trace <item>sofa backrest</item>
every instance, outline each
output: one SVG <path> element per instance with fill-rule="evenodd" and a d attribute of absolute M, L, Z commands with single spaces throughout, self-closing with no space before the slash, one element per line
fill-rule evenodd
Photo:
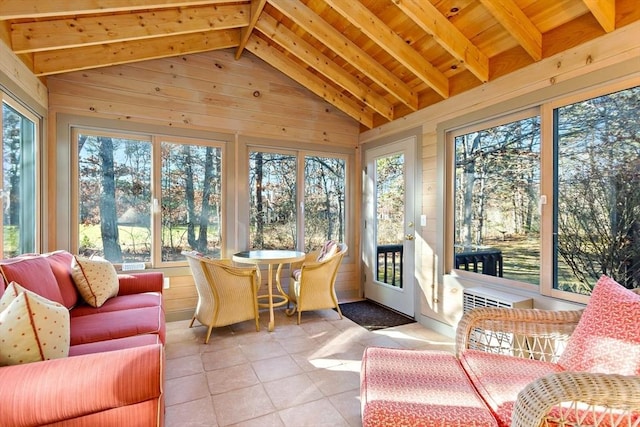
<path fill-rule="evenodd" d="M 79 296 L 78 290 L 73 280 L 71 272 L 71 266 L 74 255 L 64 250 L 53 251 L 42 255 L 48 262 L 56 279 L 64 302 L 63 303 L 69 310 L 78 304 Z"/>
<path fill-rule="evenodd" d="M 4 281 L 4 288 L 13 281 L 25 288 L 49 300 L 64 304 L 63 298 L 55 276 L 46 258 L 38 255 L 26 255 L 0 261 L 0 272 Z"/>

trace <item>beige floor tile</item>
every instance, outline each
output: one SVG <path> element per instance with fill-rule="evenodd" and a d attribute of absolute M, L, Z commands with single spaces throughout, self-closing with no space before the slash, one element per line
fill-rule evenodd
<path fill-rule="evenodd" d="M 328 399 L 325 398 L 280 411 L 279 413 L 286 427 L 331 427 L 348 426 L 348 423 L 333 406 Z"/>
<path fill-rule="evenodd" d="M 275 310 L 276 329 L 272 332 L 267 331 L 268 312 L 261 310 L 261 332 L 256 332 L 252 321 L 214 329 L 209 344 L 203 344 L 207 328 L 199 325 L 188 329 L 189 321 L 169 322 L 167 328 L 165 398 L 167 427 L 269 426 L 282 427 L 361 426 L 359 394 L 359 375 L 362 353 L 367 346 L 377 346 L 454 351 L 453 340 L 426 329 L 417 323 L 370 332 L 346 318 L 339 320 L 336 312 L 331 310 L 303 313 L 301 326 L 296 324 L 296 317 L 287 317 L 282 308 Z"/>
<path fill-rule="evenodd" d="M 283 346 L 278 342 L 272 339 L 271 340 L 260 342 L 239 345 L 241 350 L 248 360 L 253 361 L 288 355 Z"/>
<path fill-rule="evenodd" d="M 211 396 L 210 395 L 206 377 L 204 373 L 165 380 L 165 405 L 168 406 L 191 401 Z"/>
<path fill-rule="evenodd" d="M 258 384 L 260 381 L 250 363 L 243 364 L 206 372 L 206 375 L 210 392 L 212 395 L 224 393 L 232 390 L 249 387 Z"/>
<path fill-rule="evenodd" d="M 253 362 L 252 363 L 253 368 L 261 382 L 266 382 L 299 374 L 303 372 L 297 363 L 288 354 L 283 355 Z"/>
<path fill-rule="evenodd" d="M 359 367 L 341 364 L 330 368 L 312 371 L 307 373 L 316 386 L 322 391 L 325 396 L 330 396 L 352 390 L 358 390 L 360 385 Z"/>
<path fill-rule="evenodd" d="M 324 398 L 322 393 L 305 373 L 269 382 L 264 383 L 265 389 L 271 400 L 277 409 L 283 409 L 303 404 L 312 401 Z"/>
<path fill-rule="evenodd" d="M 218 427 L 215 414 L 213 410 L 212 398 L 208 396 L 203 398 L 166 407 L 165 420 L 165 425 L 168 427 L 174 426 L 187 427 Z"/>
<path fill-rule="evenodd" d="M 278 413 L 272 413 L 267 415 L 259 417 L 249 420 L 234 424 L 230 427 L 285 427 Z"/>
<path fill-rule="evenodd" d="M 218 395 L 213 396 L 213 406 L 217 417 L 217 421 L 220 426 L 226 426 L 266 415 L 275 411 L 275 408 L 263 387 L 261 383 L 260 384 Z"/>
<path fill-rule="evenodd" d="M 243 364 L 249 362 L 249 360 L 238 346 L 234 347 L 226 348 L 216 351 L 208 352 L 201 355 L 205 371 L 207 371 L 225 368 L 232 366 Z"/>
<path fill-rule="evenodd" d="M 178 358 L 168 359 L 166 361 L 165 379 L 169 379 L 198 374 L 204 372 L 202 360 L 199 353 L 192 355 Z"/>
<path fill-rule="evenodd" d="M 360 427 L 362 426 L 360 401 L 359 390 L 354 390 L 335 395 L 329 397 L 329 400 L 351 427 Z"/>

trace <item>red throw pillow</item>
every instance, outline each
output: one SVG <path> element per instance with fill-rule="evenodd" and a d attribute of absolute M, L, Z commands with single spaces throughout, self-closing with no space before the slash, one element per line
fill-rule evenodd
<path fill-rule="evenodd" d="M 558 362 L 565 369 L 571 371 L 584 371 L 594 373 L 605 373 L 625 375 L 640 375 L 640 296 L 618 284 L 615 280 L 603 275 L 599 280 L 593 290 L 591 297 L 579 322 Z"/>

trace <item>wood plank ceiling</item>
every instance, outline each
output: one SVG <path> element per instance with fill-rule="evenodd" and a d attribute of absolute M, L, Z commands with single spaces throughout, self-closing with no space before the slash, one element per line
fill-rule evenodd
<path fill-rule="evenodd" d="M 0 0 L 0 36 L 38 77 L 80 70 L 219 49 L 236 49 L 236 59 L 251 52 L 359 122 L 364 130 L 391 121 L 605 34 L 640 19 L 638 0 L 259 0 L 241 1 L 219 0 Z"/>

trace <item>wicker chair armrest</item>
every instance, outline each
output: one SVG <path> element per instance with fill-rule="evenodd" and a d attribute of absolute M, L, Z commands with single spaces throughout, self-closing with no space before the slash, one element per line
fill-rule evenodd
<path fill-rule="evenodd" d="M 531 337 L 557 335 L 569 336 L 579 321 L 583 310 L 572 310 L 560 311 L 529 309 L 522 309 L 485 307 L 471 310 L 463 315 L 456 329 L 456 349 L 457 355 L 469 348 L 470 334 L 477 328 L 509 333 L 509 332 Z"/>
<path fill-rule="evenodd" d="M 585 411 L 594 410 L 607 414 L 602 418 L 607 420 L 607 426 L 619 425 L 611 420 L 619 419 L 623 426 L 629 421 L 625 416 L 635 411 L 640 411 L 640 376 L 626 376 L 610 374 L 601 374 L 578 372 L 561 372 L 548 375 L 531 383 L 518 394 L 513 413 L 511 427 L 525 427 L 547 425 L 542 422 L 548 417 L 551 409 L 564 402 L 562 408 L 554 416 L 562 413 L 562 418 L 572 418 L 570 412 L 579 411 L 584 415 Z M 565 425 L 580 425 L 578 424 L 561 424 Z"/>

